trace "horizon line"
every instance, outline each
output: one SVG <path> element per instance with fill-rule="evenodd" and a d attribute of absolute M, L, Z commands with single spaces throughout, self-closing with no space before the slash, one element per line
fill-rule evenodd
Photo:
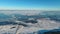
<path fill-rule="evenodd" d="M 30 9 L 24 10 L 23 8 L 23 10 L 11 9 L 6 9 L 8 10 L 3 9 L 1 10 L 0 11 L 60 11 L 60 10 L 30 10 L 32 9 L 28 10 Z"/>

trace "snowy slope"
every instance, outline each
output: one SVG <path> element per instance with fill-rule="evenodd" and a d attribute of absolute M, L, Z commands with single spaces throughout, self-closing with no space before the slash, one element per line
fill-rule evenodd
<path fill-rule="evenodd" d="M 33 33 L 38 31 L 39 30 L 47 30 L 58 29 L 59 26 L 60 28 L 60 23 L 57 23 L 53 21 L 45 19 L 38 19 L 38 23 L 33 24 L 31 23 L 27 23 L 31 26 L 29 27 L 25 27 L 21 25 L 19 25 L 19 28 L 17 34 L 24 34 L 22 33 L 27 34 L 32 33 L 33 34 Z M 3 25 L 5 26 L 0 26 L 0 34 L 7 33 L 15 34 L 17 27 L 17 25 Z M 14 27 L 16 28 L 11 28 Z"/>

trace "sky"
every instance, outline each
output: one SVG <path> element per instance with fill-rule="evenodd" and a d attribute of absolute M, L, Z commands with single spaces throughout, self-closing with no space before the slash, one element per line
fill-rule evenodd
<path fill-rule="evenodd" d="M 5 9 L 16 10 L 60 10 L 60 0 L 0 0 L 0 10 L 4 9 L 5 11 Z"/>

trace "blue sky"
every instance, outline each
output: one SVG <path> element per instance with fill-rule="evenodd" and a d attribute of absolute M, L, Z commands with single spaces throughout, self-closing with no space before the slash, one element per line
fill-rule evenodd
<path fill-rule="evenodd" d="M 32 9 L 35 10 L 33 9 L 40 10 L 60 10 L 60 0 L 0 0 L 0 9 L 12 9 L 25 10 Z"/>

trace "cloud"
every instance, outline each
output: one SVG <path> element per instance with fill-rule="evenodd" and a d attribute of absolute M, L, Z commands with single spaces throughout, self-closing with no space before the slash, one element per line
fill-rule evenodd
<path fill-rule="evenodd" d="M 42 11 L 34 10 L 22 10 L 18 11 L 19 10 L 15 11 L 0 11 L 0 13 L 9 14 L 15 14 L 13 13 L 17 14 L 28 15 L 36 15 L 40 13 Z"/>

